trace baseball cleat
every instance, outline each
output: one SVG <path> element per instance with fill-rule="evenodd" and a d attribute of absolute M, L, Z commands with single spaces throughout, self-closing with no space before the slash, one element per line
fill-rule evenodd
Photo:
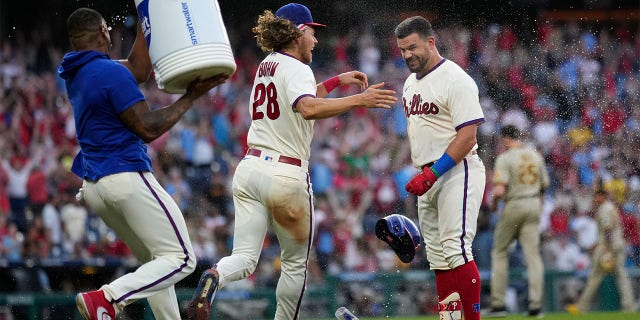
<path fill-rule="evenodd" d="M 76 300 L 77 307 L 81 315 L 84 320 L 114 320 L 116 317 L 116 313 L 112 304 L 105 298 L 102 289 L 78 294 L 77 293 Z"/>
<path fill-rule="evenodd" d="M 453 292 L 444 299 L 438 303 L 439 311 L 439 315 L 441 320 L 462 320 L 462 305 L 460 296 L 458 292 Z"/>
<path fill-rule="evenodd" d="M 210 316 L 211 303 L 217 291 L 219 282 L 219 276 L 217 270 L 212 268 L 204 271 L 201 276 L 196 289 L 187 307 L 187 316 L 189 320 L 208 320 Z"/>

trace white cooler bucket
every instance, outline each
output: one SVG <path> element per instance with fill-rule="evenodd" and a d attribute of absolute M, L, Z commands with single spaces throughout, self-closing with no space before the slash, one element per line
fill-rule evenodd
<path fill-rule="evenodd" d="M 235 72 L 236 66 L 229 40 L 217 0 L 134 0 L 147 44 L 158 87 L 168 93 L 184 93 L 189 83 L 197 77 L 207 78 L 220 73 L 231 75 Z"/>

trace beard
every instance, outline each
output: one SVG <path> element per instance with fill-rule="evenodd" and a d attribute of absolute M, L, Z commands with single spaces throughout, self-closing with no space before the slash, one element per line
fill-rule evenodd
<path fill-rule="evenodd" d="M 309 50 L 307 51 L 301 55 L 301 61 L 306 64 L 310 64 L 312 61 L 312 55 L 313 55 L 311 50 Z"/>
<path fill-rule="evenodd" d="M 310 64 L 312 61 L 312 55 L 310 54 L 306 55 L 305 54 L 302 58 L 302 62 L 306 64 Z"/>
<path fill-rule="evenodd" d="M 409 59 L 405 59 L 405 62 L 409 70 L 413 73 L 419 73 L 424 72 L 428 62 L 428 59 L 419 57 L 413 57 Z"/>

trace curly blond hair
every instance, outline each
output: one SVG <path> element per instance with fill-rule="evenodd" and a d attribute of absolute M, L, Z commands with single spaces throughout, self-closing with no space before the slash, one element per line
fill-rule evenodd
<path fill-rule="evenodd" d="M 272 52 L 281 50 L 286 47 L 294 40 L 302 36 L 302 32 L 289 20 L 276 17 L 271 11 L 265 10 L 263 14 L 259 16 L 256 26 L 251 29 L 255 36 L 257 43 L 264 52 Z"/>

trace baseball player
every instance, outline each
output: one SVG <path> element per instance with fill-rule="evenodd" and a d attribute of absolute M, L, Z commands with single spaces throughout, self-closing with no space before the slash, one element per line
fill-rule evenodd
<path fill-rule="evenodd" d="M 541 195 L 548 186 L 550 182 L 543 159 L 539 152 L 533 148 L 526 146 L 522 143 L 520 131 L 514 125 L 507 125 L 501 129 L 501 142 L 507 150 L 496 157 L 493 179 L 493 207 L 495 208 L 499 200 L 504 199 L 504 206 L 498 222 L 495 228 L 492 253 L 491 302 L 491 309 L 487 315 L 496 317 L 501 316 L 506 316 L 505 297 L 508 280 L 508 268 L 509 246 L 516 238 L 522 246 L 527 267 L 528 285 L 529 316 L 540 316 L 544 281 L 544 272 L 542 259 L 540 251 L 540 237 L 539 228 L 542 205 Z"/>
<path fill-rule="evenodd" d="M 111 60 L 108 55 L 111 43 L 108 27 L 100 14 L 92 9 L 82 8 L 75 11 L 68 17 L 67 28 L 73 51 L 65 54 L 58 71 L 65 83 L 75 120 L 76 135 L 81 149 L 73 162 L 72 171 L 83 179 L 83 185 L 79 195 L 130 248 L 137 259 L 143 263 L 136 271 L 122 276 L 96 290 L 78 294 L 76 298 L 77 306 L 83 319 L 115 319 L 125 306 L 139 299 L 147 298 L 156 319 L 180 319 L 180 314 L 173 285 L 194 271 L 196 262 L 183 216 L 175 202 L 154 177 L 145 142 L 152 141 L 171 128 L 192 105 L 196 99 L 224 81 L 227 77 L 221 75 L 191 83 L 186 93 L 171 105 L 152 112 L 138 86 L 150 76 L 151 64 L 143 34 L 140 28 L 128 58 L 120 61 Z"/>
<path fill-rule="evenodd" d="M 429 21 L 419 16 L 404 19 L 395 29 L 398 47 L 411 73 L 404 83 L 402 98 L 407 121 L 407 127 L 413 165 L 421 170 L 405 187 L 408 192 L 418 196 L 418 217 L 422 234 L 426 244 L 426 253 L 431 269 L 435 271 L 441 319 L 461 319 L 463 310 L 466 319 L 480 319 L 480 277 L 472 255 L 472 242 L 475 235 L 479 210 L 485 186 L 485 168 L 477 154 L 476 131 L 478 125 L 485 121 L 479 102 L 478 89 L 473 79 L 455 63 L 442 57 L 436 46 L 434 32 Z"/>
<path fill-rule="evenodd" d="M 609 199 L 606 190 L 599 189 L 595 193 L 593 201 L 595 213 L 595 218 L 598 224 L 598 240 L 592 255 L 592 269 L 587 281 L 586 285 L 576 305 L 567 306 L 567 310 L 572 313 L 588 312 L 594 295 L 600 287 L 603 277 L 607 274 L 613 272 L 616 277 L 617 287 L 620 293 L 621 305 L 624 311 L 635 312 L 634 295 L 631 283 L 625 265 L 626 256 L 625 251 L 625 241 L 623 237 L 619 211 L 615 204 Z"/>
<path fill-rule="evenodd" d="M 316 29 L 325 25 L 314 22 L 308 8 L 298 3 L 290 3 L 278 9 L 275 14 L 268 10 L 264 11 L 253 30 L 258 44 L 267 55 L 257 68 L 249 105 L 249 114 L 252 120 L 247 139 L 249 150 L 236 169 L 232 186 L 235 209 L 234 237 L 232 254 L 204 272 L 188 306 L 189 319 L 208 319 L 215 292 L 231 282 L 245 278 L 255 271 L 267 230 L 271 228 L 277 237 L 281 248 L 281 272 L 276 291 L 277 305 L 275 319 L 298 319 L 306 281 L 307 263 L 313 236 L 313 199 L 308 170 L 308 162 L 315 119 L 327 118 L 342 114 L 358 106 L 373 108 L 389 108 L 397 99 L 394 91 L 382 89 L 384 82 L 368 87 L 367 77 L 363 72 L 355 71 L 340 74 L 317 85 L 309 64 L 312 59 L 312 51 L 317 42 L 315 35 Z M 355 84 L 367 89 L 361 93 L 342 98 L 331 99 L 325 98 L 337 85 Z"/>

